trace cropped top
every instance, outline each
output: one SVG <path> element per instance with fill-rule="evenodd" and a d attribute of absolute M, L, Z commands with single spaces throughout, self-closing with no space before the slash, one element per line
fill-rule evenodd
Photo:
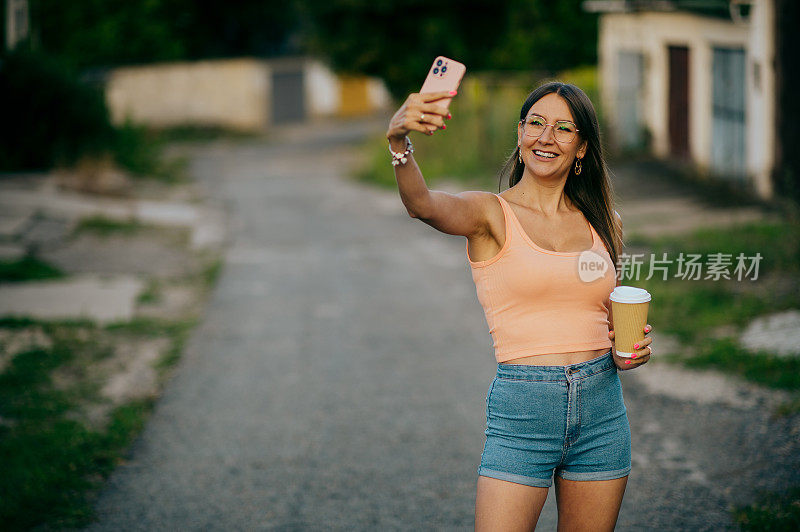
<path fill-rule="evenodd" d="M 616 286 L 616 275 L 613 262 L 602 240 L 588 221 L 593 243 L 589 250 L 572 252 L 557 252 L 540 248 L 529 238 L 507 201 L 496 194 L 504 212 L 506 238 L 501 250 L 493 258 L 483 261 L 471 261 L 467 244 L 467 254 L 480 303 L 483 307 L 493 342 L 494 353 L 498 363 L 526 356 L 610 348 L 609 325 L 610 294 Z"/>

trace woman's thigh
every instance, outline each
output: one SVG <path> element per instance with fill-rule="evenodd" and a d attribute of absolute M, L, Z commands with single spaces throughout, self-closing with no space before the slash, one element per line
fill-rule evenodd
<path fill-rule="evenodd" d="M 627 476 L 611 480 L 587 481 L 572 481 L 556 476 L 555 481 L 556 496 L 558 509 L 558 531 L 613 531 L 617 520 L 627 481 Z"/>
<path fill-rule="evenodd" d="M 475 532 L 496 531 L 534 531 L 543 506 L 547 497 L 548 488 L 530 486 L 483 476 L 478 477 L 475 511 Z"/>

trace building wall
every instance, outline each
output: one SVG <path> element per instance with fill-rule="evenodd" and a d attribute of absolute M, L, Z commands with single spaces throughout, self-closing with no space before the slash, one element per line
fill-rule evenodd
<path fill-rule="evenodd" d="M 652 136 L 652 147 L 656 155 L 665 157 L 669 155 L 668 120 L 668 46 L 686 46 L 689 50 L 689 129 L 690 152 L 693 159 L 702 166 L 707 166 L 709 162 L 711 131 L 711 69 L 712 47 L 721 45 L 745 47 L 747 40 L 747 35 L 744 27 L 735 27 L 723 21 L 678 12 L 674 13 L 654 13 L 606 14 L 601 19 L 600 39 L 602 80 L 601 87 L 604 104 L 614 112 L 614 94 L 617 81 L 617 53 L 621 50 L 642 52 L 644 56 L 644 82 L 641 115 Z"/>
<path fill-rule="evenodd" d="M 264 95 L 269 93 L 269 70 L 264 62 L 251 59 L 236 59 L 165 64 L 119 68 L 112 71 L 107 84 L 106 97 L 113 121 L 118 124 L 128 118 L 138 123 L 143 123 L 157 127 L 165 127 L 190 124 L 197 125 L 217 126 L 246 131 L 257 131 L 266 128 L 268 118 L 267 99 Z"/>
<path fill-rule="evenodd" d="M 601 97 L 613 130 L 616 126 L 615 92 L 618 81 L 618 51 L 641 52 L 644 57 L 644 71 L 640 115 L 651 136 L 651 150 L 659 157 L 670 157 L 668 128 L 669 76 L 668 45 L 686 46 L 689 50 L 689 142 L 691 159 L 703 170 L 709 169 L 712 141 L 712 96 L 713 48 L 718 47 L 744 48 L 746 52 L 746 167 L 759 194 L 766 198 L 771 195 L 771 171 L 773 162 L 774 122 L 774 72 L 772 64 L 774 36 L 772 0 L 756 0 L 749 21 L 738 23 L 680 12 L 606 13 L 600 19 L 599 53 L 601 78 Z"/>
<path fill-rule="evenodd" d="M 775 7 L 774 0 L 759 0 L 753 4 L 750 23 L 751 29 L 748 44 L 748 110 L 747 122 L 748 126 L 747 144 L 750 149 L 748 161 L 748 171 L 754 176 L 757 193 L 763 197 L 771 197 L 774 193 L 772 177 L 772 170 L 775 164 L 776 103 L 775 48 Z"/>
<path fill-rule="evenodd" d="M 336 114 L 340 104 L 340 85 L 338 77 L 322 63 L 316 59 L 309 62 L 306 72 L 306 77 L 307 81 L 306 88 L 306 95 L 309 106 L 310 115 L 315 117 L 320 116 L 327 116 Z"/>
<path fill-rule="evenodd" d="M 30 30 L 29 23 L 29 4 L 28 0 L 6 0 L 4 5 L 5 35 L 5 48 L 8 50 L 13 50 L 19 42 L 27 38 Z"/>
<path fill-rule="evenodd" d="M 302 117 L 311 119 L 328 116 L 347 116 L 369 113 L 385 108 L 389 103 L 388 92 L 380 79 L 363 76 L 338 76 L 318 60 L 311 58 L 281 58 L 272 60 L 237 59 L 173 63 L 117 68 L 110 73 L 106 87 L 106 97 L 113 121 L 118 124 L 129 118 L 135 122 L 157 127 L 188 125 L 217 126 L 236 130 L 256 132 L 266 130 L 279 118 L 272 108 L 282 96 L 280 86 L 273 87 L 274 74 L 295 72 L 298 88 L 302 77 L 302 95 L 294 93 L 285 96 L 293 101 L 285 104 L 297 106 L 299 97 L 302 101 Z"/>
<path fill-rule="evenodd" d="M 393 105 L 391 96 L 384 82 L 379 78 L 369 76 L 367 86 L 367 93 L 372 109 L 387 109 Z"/>

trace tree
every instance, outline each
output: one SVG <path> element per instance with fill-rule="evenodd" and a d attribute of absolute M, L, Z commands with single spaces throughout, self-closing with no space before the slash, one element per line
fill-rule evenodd
<path fill-rule="evenodd" d="M 298 50 L 292 48 L 291 34 L 297 26 L 293 4 L 276 0 L 239 0 L 225 3 L 215 0 L 83 0 L 72 2 L 57 0 L 31 0 L 32 24 L 36 43 L 43 51 L 55 55 L 79 68 L 162 61 L 250 55 L 261 56 L 277 55 Z"/>
<path fill-rule="evenodd" d="M 397 97 L 418 89 L 431 62 L 438 55 L 445 55 L 465 63 L 470 70 L 541 70 L 552 71 L 596 61 L 597 16 L 580 10 L 581 0 L 496 0 L 490 3 L 476 0 L 443 0 L 433 3 L 421 0 L 305 0 L 300 2 L 301 29 L 307 51 L 328 57 L 336 70 L 370 74 L 383 78 Z"/>
<path fill-rule="evenodd" d="M 337 71 L 373 75 L 383 78 L 397 97 L 418 88 L 433 58 L 443 54 L 465 63 L 469 70 L 517 70 L 556 71 L 596 61 L 597 15 L 582 11 L 582 0 L 441 0 L 432 3 L 422 0 L 297 0 L 290 2 L 275 0 L 89 0 L 66 2 L 59 0 L 30 0 L 35 38 L 45 52 L 55 54 L 79 68 L 160 61 L 249 55 L 263 57 L 303 52 L 325 57 Z"/>

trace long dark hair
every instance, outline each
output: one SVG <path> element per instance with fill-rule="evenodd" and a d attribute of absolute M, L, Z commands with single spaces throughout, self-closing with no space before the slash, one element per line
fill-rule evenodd
<path fill-rule="evenodd" d="M 582 172 L 576 176 L 574 165 L 572 165 L 564 187 L 565 194 L 573 202 L 595 229 L 605 244 L 616 268 L 619 255 L 622 250 L 622 231 L 615 214 L 612 187 L 601 147 L 599 127 L 594 107 L 586 94 L 575 85 L 555 81 L 544 83 L 529 94 L 520 111 L 520 121 L 525 120 L 533 104 L 546 95 L 552 93 L 558 94 L 567 102 L 579 131 L 579 141 L 587 141 L 587 151 L 582 161 Z M 514 186 L 521 180 L 525 166 L 519 160 L 520 149 L 518 145 L 501 170 L 499 176 L 498 193 L 506 176 L 509 188 Z"/>

